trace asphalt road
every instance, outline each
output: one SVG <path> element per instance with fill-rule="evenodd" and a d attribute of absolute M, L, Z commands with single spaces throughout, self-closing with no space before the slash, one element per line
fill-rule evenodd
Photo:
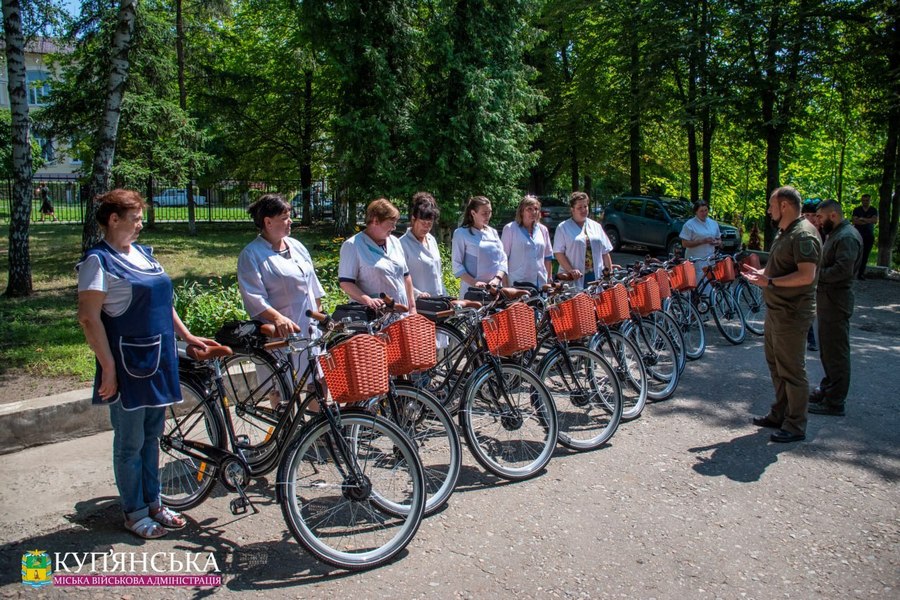
<path fill-rule="evenodd" d="M 445 510 L 426 520 L 400 560 L 378 570 L 354 574 L 334 571 L 306 555 L 288 533 L 268 481 L 258 481 L 250 491 L 260 513 L 235 517 L 226 508 L 231 497 L 222 492 L 188 513 L 189 527 L 160 540 L 141 542 L 123 531 L 110 466 L 111 433 L 0 456 L 0 542 L 0 593 L 4 597 L 131 598 L 183 598 L 211 595 L 251 594 L 268 598 L 488 598 L 897 598 L 900 593 L 900 424 L 897 415 L 900 380 L 896 325 L 870 331 L 865 310 L 852 327 L 854 379 L 846 418 L 810 416 L 807 442 L 785 445 L 768 442 L 769 431 L 753 428 L 749 417 L 766 413 L 772 394 L 759 337 L 730 347 L 709 324 L 707 356 L 687 366 L 674 399 L 649 405 L 640 419 L 622 426 L 606 448 L 580 455 L 560 449 L 541 476 L 521 484 L 504 484 L 483 473 L 468 455 L 459 487 Z M 25 588 L 20 581 L 21 554 L 32 549 L 60 552 L 212 553 L 223 574 L 223 586 L 207 590 L 184 588 Z M 822 376 L 819 359 L 810 352 L 807 363 L 811 381 Z M 895 303 L 877 314 L 896 324 L 900 311 Z"/>

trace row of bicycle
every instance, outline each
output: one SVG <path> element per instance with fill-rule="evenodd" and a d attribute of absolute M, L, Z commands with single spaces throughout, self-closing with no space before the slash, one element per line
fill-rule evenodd
<path fill-rule="evenodd" d="M 336 318 L 310 313 L 321 325 L 323 335 L 272 339 L 272 328 L 255 322 L 229 323 L 216 338 L 228 344 L 202 352 L 187 347 L 180 371 L 184 402 L 171 408 L 161 443 L 160 476 L 164 503 L 183 511 L 203 503 L 219 482 L 237 496 L 230 501 L 234 514 L 256 509 L 245 490 L 251 481 L 277 470 L 275 493 L 289 528 L 300 544 L 323 562 L 346 569 L 372 568 L 393 559 L 413 538 L 422 518 L 442 508 L 453 492 L 463 463 L 459 431 L 477 462 L 490 473 L 507 480 L 522 480 L 539 474 L 552 457 L 557 443 L 581 452 L 607 444 L 622 421 L 638 417 L 648 401 L 672 397 L 687 360 L 699 358 L 706 348 L 704 321 L 709 313 L 727 340 L 738 344 L 747 328 L 754 331 L 764 307 L 754 287 L 741 282 L 730 257 L 717 257 L 700 283 L 689 262 L 647 263 L 609 273 L 580 292 L 561 282 L 541 290 L 488 290 L 480 301 L 422 298 L 417 316 L 399 317 L 408 309 L 388 301 L 379 315 L 360 306 L 346 307 Z"/>

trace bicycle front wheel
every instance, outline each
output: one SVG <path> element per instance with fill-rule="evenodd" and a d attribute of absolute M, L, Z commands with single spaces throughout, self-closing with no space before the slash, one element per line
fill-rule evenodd
<path fill-rule="evenodd" d="M 648 398 L 656 401 L 668 399 L 673 395 L 677 387 L 680 375 L 677 365 L 677 354 L 673 343 L 663 328 L 651 322 L 644 321 L 631 329 L 631 339 L 639 349 L 648 377 Z"/>
<path fill-rule="evenodd" d="M 422 468 L 414 447 L 405 434 L 394 423 L 370 414 L 351 411 L 340 414 L 340 429 L 335 430 L 324 416 L 305 426 L 286 452 L 279 467 L 278 484 L 283 515 L 293 535 L 304 548 L 323 562 L 343 569 L 360 570 L 377 567 L 393 559 L 413 538 L 421 522 L 425 506 L 425 486 Z"/>
<path fill-rule="evenodd" d="M 617 331 L 604 331 L 595 335 L 591 340 L 589 347 L 603 356 L 615 370 L 623 400 L 623 411 L 622 420 L 631 420 L 639 417 L 646 404 L 648 389 L 647 373 L 643 363 L 640 351 L 632 341 Z"/>
<path fill-rule="evenodd" d="M 675 291 L 672 296 L 668 307 L 668 311 L 678 324 L 683 336 L 685 344 L 685 355 L 688 360 L 696 360 L 702 357 L 706 349 L 705 329 L 701 316 L 690 300 Z"/>
<path fill-rule="evenodd" d="M 166 417 L 163 434 L 160 439 L 159 471 L 160 499 L 163 504 L 179 511 L 191 509 L 202 503 L 212 491 L 217 480 L 217 466 L 203 456 L 202 451 L 191 447 L 192 443 L 220 447 L 220 442 L 224 442 L 220 420 L 210 403 L 205 401 L 206 395 L 202 384 L 182 376 L 180 383 L 183 402 L 165 407 Z"/>
<path fill-rule="evenodd" d="M 717 327 L 725 339 L 732 344 L 737 345 L 742 343 L 746 336 L 746 328 L 740 308 L 730 293 L 720 287 L 711 291 L 710 309 Z"/>
<path fill-rule="evenodd" d="M 557 441 L 558 426 L 556 409 L 549 391 L 532 371 L 513 364 L 500 364 L 501 377 L 490 363 L 473 374 L 466 389 L 463 409 L 460 413 L 461 425 L 469 447 L 476 459 L 486 470 L 504 479 L 518 481 L 533 477 L 543 469 L 550 460 Z"/>
<path fill-rule="evenodd" d="M 744 318 L 744 322 L 747 330 L 755 335 L 760 336 L 764 335 L 764 326 L 766 314 L 766 305 L 763 297 L 761 288 L 757 286 L 743 282 L 733 289 L 733 297 L 739 307 Z"/>
<path fill-rule="evenodd" d="M 621 420 L 623 409 L 622 396 L 615 372 L 609 364 L 601 355 L 586 348 L 573 346 L 564 351 L 552 351 L 542 361 L 539 367 L 540 379 L 551 393 L 558 415 L 558 441 L 565 447 L 579 451 L 595 449 L 606 443 L 615 432 Z"/>

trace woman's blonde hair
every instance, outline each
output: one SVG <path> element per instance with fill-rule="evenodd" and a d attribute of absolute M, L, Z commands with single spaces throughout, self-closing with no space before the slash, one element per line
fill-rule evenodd
<path fill-rule="evenodd" d="M 376 220 L 380 222 L 391 219 L 395 219 L 399 218 L 400 214 L 399 210 L 388 200 L 382 197 L 372 201 L 368 206 L 366 212 L 366 226 Z"/>
<path fill-rule="evenodd" d="M 523 225 L 523 221 L 524 211 L 531 206 L 537 206 L 540 210 L 541 203 L 538 198 L 532 195 L 526 195 L 520 202 L 517 208 L 515 216 L 515 220 L 519 225 Z"/>

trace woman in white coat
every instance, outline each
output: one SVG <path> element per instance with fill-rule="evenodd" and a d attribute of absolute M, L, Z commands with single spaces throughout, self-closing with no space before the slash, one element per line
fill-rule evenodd
<path fill-rule="evenodd" d="M 252 318 L 275 326 L 277 336 L 284 337 L 292 333 L 299 333 L 306 337 L 318 338 L 321 333 L 306 314 L 307 310 L 321 311 L 321 300 L 325 292 L 315 272 L 310 253 L 300 241 L 291 237 L 291 206 L 280 194 L 264 194 L 247 209 L 259 231 L 259 235 L 244 248 L 238 258 L 237 278 L 245 309 Z M 294 367 L 302 373 L 307 367 L 306 353 L 294 353 Z M 288 399 L 278 398 L 273 394 L 271 399 L 273 406 Z"/>
<path fill-rule="evenodd" d="M 433 196 L 425 192 L 420 192 L 414 195 L 410 215 L 410 226 L 404 235 L 400 237 L 411 279 L 415 298 L 426 297 L 447 296 L 443 280 L 441 254 L 436 240 L 430 232 L 439 215 L 439 210 Z"/>
<path fill-rule="evenodd" d="M 541 202 L 535 197 L 528 194 L 520 203 L 516 211 L 515 220 L 504 227 L 501 238 L 508 261 L 508 280 L 511 285 L 525 284 L 534 285 L 539 289 L 549 281 L 552 273 L 552 247 L 548 228 L 540 223 Z"/>
<path fill-rule="evenodd" d="M 578 278 L 574 283 L 577 289 L 582 289 L 586 283 L 601 277 L 604 268 L 612 268 L 611 252 L 613 248 L 601 225 L 588 217 L 590 201 L 588 194 L 581 192 L 573 192 L 570 198 L 570 208 L 572 217 L 559 225 L 555 231 L 553 251 L 560 266 L 560 272 L 571 274 Z"/>
<path fill-rule="evenodd" d="M 399 218 L 399 210 L 385 198 L 378 198 L 368 205 L 366 215 L 366 229 L 346 240 L 341 247 L 338 274 L 340 287 L 353 301 L 373 309 L 381 308 L 384 304 L 381 294 L 389 295 L 394 301 L 409 307 L 409 314 L 415 314 L 413 287 L 403 248 L 398 238 L 391 235 Z"/>
<path fill-rule="evenodd" d="M 488 225 L 492 212 L 491 202 L 485 196 L 476 196 L 469 199 L 464 210 L 462 225 L 453 233 L 451 254 L 453 274 L 461 280 L 460 297 L 465 297 L 466 292 L 473 287 L 482 288 L 492 285 L 501 285 L 508 270 L 507 258 L 500 238 L 495 229 Z"/>

